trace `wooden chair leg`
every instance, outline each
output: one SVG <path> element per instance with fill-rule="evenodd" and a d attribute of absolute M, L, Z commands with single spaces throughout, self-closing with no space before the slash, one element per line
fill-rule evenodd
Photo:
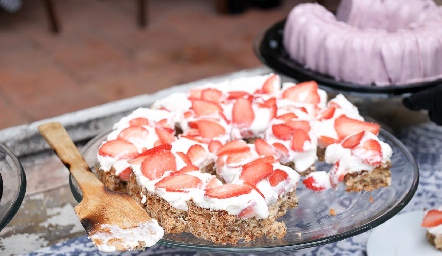
<path fill-rule="evenodd" d="M 47 14 L 50 24 L 51 31 L 54 33 L 59 33 L 60 31 L 59 19 L 57 14 L 56 11 L 55 4 L 53 0 L 44 0 L 44 4 Z"/>
<path fill-rule="evenodd" d="M 137 0 L 137 18 L 139 27 L 143 28 L 146 27 L 147 21 L 147 10 L 148 12 L 147 4 L 147 0 Z"/>

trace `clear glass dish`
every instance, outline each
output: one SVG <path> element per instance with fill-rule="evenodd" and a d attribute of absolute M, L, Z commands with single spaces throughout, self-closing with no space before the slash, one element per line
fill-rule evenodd
<path fill-rule="evenodd" d="M 0 231 L 10 222 L 10 220 L 14 217 L 22 202 L 26 191 L 26 178 L 24 170 L 21 164 L 15 155 L 4 145 L 0 143 Z"/>
<path fill-rule="evenodd" d="M 271 239 L 263 238 L 248 242 L 241 241 L 234 245 L 225 245 L 217 244 L 197 238 L 190 233 L 174 234 L 166 234 L 159 243 L 170 246 L 178 246 L 193 249 L 236 252 L 267 252 L 299 249 L 321 245 L 337 241 L 360 234 L 381 224 L 394 216 L 408 204 L 417 189 L 419 178 L 418 166 L 407 148 L 393 135 L 382 129 L 380 133 L 380 138 L 391 145 L 393 149 L 392 164 L 392 184 L 388 187 L 369 192 L 353 193 L 345 192 L 342 187 L 336 191 L 331 190 L 320 192 L 316 192 L 305 188 L 301 182 L 297 190 L 300 205 L 296 208 L 289 210 L 287 214 L 279 219 L 285 222 L 287 229 L 287 234 L 281 239 Z M 99 146 L 106 138 L 108 131 L 100 134 L 84 146 L 81 152 L 88 164 L 93 167 L 98 164 L 96 155 Z M 82 199 L 81 191 L 72 176 L 69 177 L 72 193 L 79 203 Z M 317 162 L 317 170 L 328 170 L 330 166 L 322 162 Z M 336 212 L 335 216 L 330 215 L 330 208 Z"/>

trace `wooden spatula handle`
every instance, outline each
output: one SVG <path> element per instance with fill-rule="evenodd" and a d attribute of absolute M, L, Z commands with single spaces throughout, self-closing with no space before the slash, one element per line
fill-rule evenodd
<path fill-rule="evenodd" d="M 50 122 L 39 126 L 38 129 L 40 133 L 45 139 L 58 156 L 63 163 L 69 170 L 79 185 L 85 197 L 87 193 L 92 193 L 96 189 L 102 189 L 104 185 L 90 170 L 88 165 L 80 153 L 65 129 L 59 122 Z"/>

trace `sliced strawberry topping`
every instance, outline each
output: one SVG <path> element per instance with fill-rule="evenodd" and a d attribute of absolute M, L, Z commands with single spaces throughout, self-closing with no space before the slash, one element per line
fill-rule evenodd
<path fill-rule="evenodd" d="M 202 146 L 198 144 L 193 144 L 188 150 L 187 155 L 193 164 L 198 166 L 200 163 L 202 161 L 208 157 L 208 153 Z"/>
<path fill-rule="evenodd" d="M 432 209 L 427 212 L 422 221 L 421 226 L 427 228 L 431 228 L 442 224 L 442 211 L 436 210 L 437 209 Z"/>
<path fill-rule="evenodd" d="M 207 120 L 198 120 L 197 122 L 199 131 L 201 136 L 204 138 L 213 139 L 220 136 L 225 134 L 225 128 L 221 125 L 213 121 Z"/>
<path fill-rule="evenodd" d="M 183 152 L 176 152 L 176 153 L 183 161 L 186 165 L 191 165 L 192 163 L 191 159 Z"/>
<path fill-rule="evenodd" d="M 212 115 L 217 113 L 222 112 L 222 107 L 217 103 L 205 100 L 192 100 L 192 108 L 197 116 L 207 116 Z"/>
<path fill-rule="evenodd" d="M 291 112 L 284 114 L 277 117 L 277 119 L 282 119 L 280 120 L 288 121 L 299 117 L 295 114 Z"/>
<path fill-rule="evenodd" d="M 270 111 L 270 115 L 269 119 L 271 120 L 276 117 L 277 113 L 277 109 L 276 98 L 271 98 L 267 100 L 260 104 L 258 104 L 260 108 L 268 108 Z"/>
<path fill-rule="evenodd" d="M 215 176 L 214 176 L 207 182 L 206 189 L 212 188 L 223 185 L 223 183 Z"/>
<path fill-rule="evenodd" d="M 253 217 L 256 215 L 256 205 L 257 207 L 256 201 L 254 201 L 245 208 L 238 214 L 238 217 L 241 218 L 245 219 Z"/>
<path fill-rule="evenodd" d="M 223 94 L 222 92 L 216 89 L 212 88 L 209 88 L 202 90 L 201 95 L 201 99 L 217 103 L 219 102 Z"/>
<path fill-rule="evenodd" d="M 228 98 L 226 99 L 230 100 L 233 100 L 246 97 L 246 96 L 251 95 L 248 92 L 244 91 L 231 91 L 229 92 L 228 93 Z"/>
<path fill-rule="evenodd" d="M 318 84 L 314 81 L 309 81 L 307 82 L 303 82 L 289 88 L 284 91 L 282 96 L 283 98 L 292 100 L 298 102 L 313 104 L 318 104 L 320 101 L 320 97 L 318 93 Z"/>
<path fill-rule="evenodd" d="M 380 130 L 380 126 L 378 124 L 369 122 L 362 121 L 350 118 L 344 115 L 340 115 L 335 121 L 334 127 L 340 139 L 343 139 L 349 135 L 361 132 L 362 131 L 367 131 L 371 132 L 376 135 L 378 134 Z"/>
<path fill-rule="evenodd" d="M 212 198 L 224 199 L 234 197 L 240 196 L 241 195 L 250 193 L 253 189 L 249 186 L 237 184 L 223 184 L 223 185 L 206 189 L 205 196 Z"/>
<path fill-rule="evenodd" d="M 229 154 L 226 160 L 226 162 L 227 164 L 240 163 L 247 160 L 248 159 L 252 158 L 255 155 L 250 151 L 244 151 L 246 152 L 241 152 L 237 153 Z"/>
<path fill-rule="evenodd" d="M 255 115 L 253 110 L 251 101 L 247 99 L 242 98 L 238 98 L 240 99 L 237 99 L 233 106 L 232 113 L 232 122 L 238 126 L 239 127 L 249 127 L 252 123 L 255 118 Z"/>
<path fill-rule="evenodd" d="M 276 169 L 270 174 L 268 178 L 270 185 L 274 187 L 278 185 L 279 183 L 284 181 L 287 180 L 288 176 L 288 175 L 285 171 L 278 169 Z"/>
<path fill-rule="evenodd" d="M 375 166 L 380 165 L 382 161 L 382 150 L 381 146 L 379 142 L 373 139 L 370 139 L 365 141 L 362 145 L 355 148 L 352 151 L 353 154 L 359 157 L 366 163 Z"/>
<path fill-rule="evenodd" d="M 310 137 L 306 131 L 299 129 L 295 129 L 292 131 L 293 137 L 292 135 L 291 146 L 292 150 L 296 151 L 297 152 L 304 152 L 304 145 L 306 141 L 310 141 Z"/>
<path fill-rule="evenodd" d="M 318 139 L 318 146 L 321 148 L 325 148 L 330 145 L 338 142 L 339 141 L 335 139 L 327 136 L 319 136 Z"/>
<path fill-rule="evenodd" d="M 144 159 L 155 152 L 159 151 L 170 150 L 172 146 L 169 144 L 161 144 L 163 145 L 156 146 L 139 154 L 127 162 L 132 165 L 137 164 L 141 164 Z"/>
<path fill-rule="evenodd" d="M 157 150 L 159 151 L 154 151 L 146 155 L 146 157 L 141 164 L 141 170 L 144 176 L 152 180 L 160 178 L 166 171 L 171 171 L 175 172 L 177 170 L 175 157 L 171 151 L 165 150 Z"/>
<path fill-rule="evenodd" d="M 276 138 L 283 140 L 290 140 L 292 136 L 292 134 L 293 128 L 285 124 L 276 124 L 272 126 L 272 131 Z"/>
<path fill-rule="evenodd" d="M 222 146 L 216 151 L 216 155 L 219 156 L 226 154 L 238 153 L 243 152 L 249 151 L 250 149 L 245 141 L 241 140 L 234 140 L 228 142 Z"/>
<path fill-rule="evenodd" d="M 255 185 L 260 181 L 268 176 L 273 172 L 273 168 L 272 164 L 266 161 L 260 160 L 264 158 L 262 158 L 251 162 L 243 166 L 243 169 L 240 175 L 240 178 L 244 181 L 253 185 Z"/>
<path fill-rule="evenodd" d="M 201 99 L 202 90 L 204 89 L 198 88 L 193 88 L 188 91 L 189 95 L 188 99 L 190 100 Z"/>
<path fill-rule="evenodd" d="M 262 139 L 256 139 L 255 142 L 255 146 L 257 153 L 263 156 L 275 156 L 276 154 L 276 149 L 274 148 L 264 140 Z"/>
<path fill-rule="evenodd" d="M 325 190 L 325 187 L 317 182 L 316 181 L 313 176 L 310 176 L 303 180 L 303 184 L 308 188 L 315 191 L 320 191 Z"/>
<path fill-rule="evenodd" d="M 286 124 L 287 125 L 294 129 L 300 129 L 306 132 L 309 132 L 311 128 L 309 122 L 305 120 L 289 120 L 291 121 L 287 121 Z"/>
<path fill-rule="evenodd" d="M 191 164 L 185 166 L 179 170 L 173 173 L 173 175 L 180 175 L 190 172 L 194 171 L 198 171 L 200 169 L 196 166 Z"/>
<path fill-rule="evenodd" d="M 267 79 L 264 83 L 261 90 L 264 93 L 269 94 L 273 94 L 278 92 L 280 88 L 280 78 L 278 75 L 274 74 L 267 78 Z"/>
<path fill-rule="evenodd" d="M 329 107 L 319 113 L 316 118 L 320 121 L 331 119 L 334 115 L 336 108 L 334 107 Z"/>
<path fill-rule="evenodd" d="M 128 141 L 120 139 L 116 139 L 118 140 L 113 140 L 105 142 L 100 148 L 99 151 L 99 155 L 103 156 L 107 156 L 115 158 L 119 160 L 122 159 L 129 159 L 134 157 L 138 154 L 138 150 L 135 145 Z"/>
<path fill-rule="evenodd" d="M 132 126 L 141 126 L 145 125 L 148 126 L 149 124 L 149 120 L 146 118 L 138 117 L 140 118 L 135 118 L 129 121 L 129 125 Z"/>
<path fill-rule="evenodd" d="M 169 144 L 176 140 L 175 136 L 167 129 L 159 127 L 155 127 L 155 131 L 157 134 L 159 138 L 159 139 L 162 143 L 163 144 Z"/>
<path fill-rule="evenodd" d="M 274 146 L 279 156 L 279 159 L 288 157 L 289 156 L 289 152 L 286 146 L 281 143 L 277 142 L 273 143 L 273 148 Z"/>
<path fill-rule="evenodd" d="M 341 142 L 342 146 L 342 147 L 347 148 L 351 148 L 349 149 L 356 147 L 360 142 L 365 133 L 366 132 L 362 131 L 361 132 L 351 135 L 347 137 Z"/>
<path fill-rule="evenodd" d="M 149 131 L 145 128 L 141 126 L 129 126 L 121 131 L 117 137 L 117 139 L 121 139 L 126 140 L 133 143 L 136 141 L 142 140 L 146 140 L 147 139 L 149 135 Z"/>
<path fill-rule="evenodd" d="M 337 188 L 338 184 L 344 180 L 344 177 L 346 173 L 344 169 L 342 168 L 340 168 L 340 161 L 337 161 L 333 166 L 330 171 L 329 173 L 329 177 L 331 185 L 332 188 L 335 189 Z"/>
<path fill-rule="evenodd" d="M 165 191 L 174 192 L 186 192 L 187 189 L 192 188 L 197 188 L 201 186 L 202 182 L 198 177 L 190 175 L 182 174 L 184 175 L 175 175 L 166 177 L 161 180 L 154 185 L 158 188 L 164 188 L 167 190 Z"/>
<path fill-rule="evenodd" d="M 217 140 L 214 140 L 210 141 L 210 142 L 208 146 L 209 150 L 211 153 L 215 153 L 222 145 L 223 144 L 219 141 Z"/>
<path fill-rule="evenodd" d="M 120 179 L 124 181 L 128 181 L 130 180 L 130 176 L 132 173 L 132 169 L 131 167 L 127 167 L 127 168 L 123 170 L 123 171 L 118 174 L 120 175 L 118 175 Z"/>

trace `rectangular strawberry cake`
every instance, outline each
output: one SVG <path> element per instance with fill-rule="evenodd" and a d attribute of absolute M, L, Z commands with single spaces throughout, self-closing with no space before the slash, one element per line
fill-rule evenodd
<path fill-rule="evenodd" d="M 99 164 L 97 171 L 100 178 L 108 188 L 129 193 L 161 225 L 166 233 L 190 232 L 197 237 L 217 243 L 234 244 L 241 240 L 248 241 L 262 237 L 281 238 L 287 233 L 285 224 L 277 220 L 290 209 L 299 206 L 296 191 L 301 179 L 307 188 L 319 191 L 329 188 L 337 189 L 339 183 L 346 183 L 346 191 L 359 191 L 376 189 L 390 184 L 390 167 L 391 147 L 378 139 L 380 125 L 364 121 L 357 108 L 341 95 L 327 102 L 327 95 L 314 81 L 299 83 L 282 83 L 278 74 L 266 75 L 234 79 L 217 84 L 209 84 L 191 89 L 187 92 L 173 94 L 154 103 L 151 108 L 140 108 L 117 122 L 97 152 Z M 334 165 L 330 171 L 316 171 L 315 165 L 318 160 Z"/>

